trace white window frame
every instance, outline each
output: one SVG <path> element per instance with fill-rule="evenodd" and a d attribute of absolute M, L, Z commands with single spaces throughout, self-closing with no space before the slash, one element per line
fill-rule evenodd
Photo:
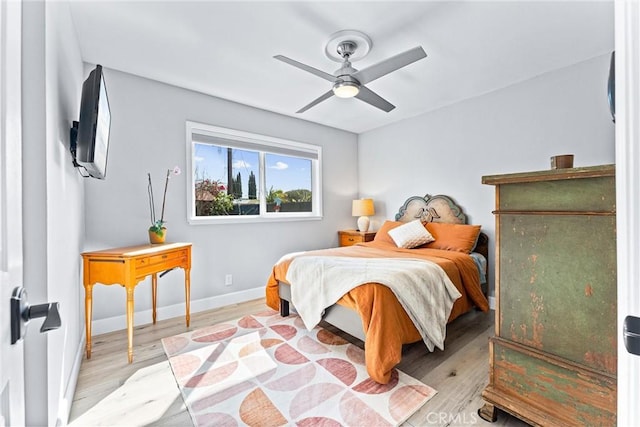
<path fill-rule="evenodd" d="M 311 220 L 322 220 L 322 181 L 321 176 L 322 154 L 322 147 L 316 145 L 248 132 L 190 121 L 186 121 L 186 152 L 187 218 L 189 224 L 221 224 L 267 222 Z M 249 149 L 254 151 L 271 153 L 276 152 L 285 153 L 289 151 L 294 152 L 309 153 L 312 164 L 311 178 L 312 198 L 312 212 L 266 212 L 265 193 L 265 166 L 263 162 L 265 156 L 261 155 L 259 169 L 256 175 L 260 183 L 257 197 L 260 201 L 260 215 L 243 215 L 195 216 L 195 187 L 194 176 L 195 166 L 194 148 L 195 144 L 194 135 L 206 138 L 213 138 L 220 139 L 233 148 Z M 234 141 L 239 146 L 233 147 Z"/>

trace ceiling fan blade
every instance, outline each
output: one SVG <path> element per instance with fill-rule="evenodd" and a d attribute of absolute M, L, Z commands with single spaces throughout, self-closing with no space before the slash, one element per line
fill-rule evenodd
<path fill-rule="evenodd" d="M 275 55 L 274 58 L 313 74 L 331 82 L 334 82 L 336 79 L 336 77 L 332 75 L 317 69 L 289 58 L 282 55 Z"/>
<path fill-rule="evenodd" d="M 351 76 L 357 80 L 362 84 L 366 84 L 394 71 L 421 59 L 427 56 L 422 47 L 416 47 L 382 61 L 364 69 L 358 71 Z"/>
<path fill-rule="evenodd" d="M 316 99 L 299 110 L 295 113 L 300 113 L 304 112 L 312 107 L 329 98 L 334 95 L 333 90 L 329 90 L 329 91 L 325 93 Z"/>
<path fill-rule="evenodd" d="M 355 97 L 369 104 L 386 112 L 389 112 L 396 107 L 369 89 L 361 85 L 359 93 Z"/>

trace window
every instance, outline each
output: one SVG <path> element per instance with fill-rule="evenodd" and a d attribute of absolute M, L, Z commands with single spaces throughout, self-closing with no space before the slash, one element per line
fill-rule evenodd
<path fill-rule="evenodd" d="M 192 122 L 187 122 L 188 203 L 189 221 L 195 223 L 243 222 L 295 219 L 320 219 L 322 215 L 320 173 L 321 147 L 308 144 Z"/>

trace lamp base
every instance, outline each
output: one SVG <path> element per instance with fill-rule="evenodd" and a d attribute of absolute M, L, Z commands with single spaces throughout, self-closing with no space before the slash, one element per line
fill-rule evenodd
<path fill-rule="evenodd" d="M 367 232 L 369 228 L 370 223 L 370 219 L 366 216 L 360 216 L 357 221 L 358 230 L 361 232 Z"/>

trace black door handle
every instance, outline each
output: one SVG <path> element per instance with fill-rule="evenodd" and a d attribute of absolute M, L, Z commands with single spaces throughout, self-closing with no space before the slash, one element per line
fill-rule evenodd
<path fill-rule="evenodd" d="M 629 353 L 636 355 L 640 355 L 640 318 L 632 316 L 627 316 L 623 323 L 623 338 L 625 347 Z"/>
<path fill-rule="evenodd" d="M 61 321 L 59 313 L 59 302 L 41 304 L 32 306 L 28 304 L 26 290 L 22 287 L 16 287 L 13 291 L 11 299 L 11 344 L 14 344 L 23 338 L 26 332 L 26 327 L 29 321 L 34 318 L 45 317 L 45 320 L 40 329 L 41 333 L 47 332 L 51 330 L 61 327 Z"/>

